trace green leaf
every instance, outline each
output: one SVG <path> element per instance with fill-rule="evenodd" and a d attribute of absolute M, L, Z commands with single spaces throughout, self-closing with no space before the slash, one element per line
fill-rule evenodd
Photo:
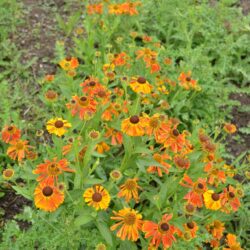
<path fill-rule="evenodd" d="M 31 195 L 29 191 L 28 192 L 27 188 L 24 188 L 16 186 L 12 186 L 13 189 L 19 194 L 26 198 L 26 199 L 33 200 L 33 195 Z"/>
<path fill-rule="evenodd" d="M 77 227 L 79 227 L 88 223 L 92 221 L 94 219 L 90 216 L 89 211 L 86 211 L 88 212 L 77 217 L 76 218 L 74 222 L 74 225 Z"/>
<path fill-rule="evenodd" d="M 103 237 L 110 246 L 113 246 L 113 241 L 110 229 L 105 225 L 103 221 L 97 221 L 96 224 L 97 227 Z"/>

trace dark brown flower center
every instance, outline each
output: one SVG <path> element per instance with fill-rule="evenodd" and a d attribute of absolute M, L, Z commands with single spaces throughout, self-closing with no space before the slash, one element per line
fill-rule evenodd
<path fill-rule="evenodd" d="M 102 199 L 102 195 L 99 193 L 94 193 L 92 196 L 92 200 L 95 202 L 100 202 Z"/>
<path fill-rule="evenodd" d="M 235 196 L 236 195 L 232 192 L 229 192 L 229 196 L 230 198 L 234 198 Z"/>
<path fill-rule="evenodd" d="M 213 194 L 211 195 L 213 196 L 211 196 L 214 201 L 218 201 L 220 199 L 220 195 L 215 193 Z"/>
<path fill-rule="evenodd" d="M 193 222 L 189 222 L 188 221 L 187 226 L 189 229 L 193 229 L 195 225 L 194 224 Z"/>
<path fill-rule="evenodd" d="M 106 92 L 102 90 L 101 89 L 98 93 L 98 96 L 101 97 L 101 98 L 106 96 Z"/>
<path fill-rule="evenodd" d="M 180 158 L 179 157 L 176 161 L 177 166 L 182 167 L 186 167 L 184 166 L 188 165 L 189 162 L 188 159 Z"/>
<path fill-rule="evenodd" d="M 94 87 L 96 84 L 96 82 L 94 81 L 90 81 L 89 84 L 89 86 Z"/>
<path fill-rule="evenodd" d="M 70 60 L 71 62 L 72 57 L 68 56 L 64 59 L 67 59 L 65 60 L 69 62 Z"/>
<path fill-rule="evenodd" d="M 160 229 L 165 232 L 169 230 L 169 225 L 167 223 L 163 223 L 160 225 Z"/>
<path fill-rule="evenodd" d="M 199 189 L 203 189 L 204 187 L 205 186 L 201 183 L 197 183 L 199 184 L 197 185 Z"/>
<path fill-rule="evenodd" d="M 4 171 L 4 176 L 8 178 L 12 176 L 13 174 L 13 170 L 8 169 Z"/>
<path fill-rule="evenodd" d="M 13 126 L 9 126 L 8 129 L 8 131 L 11 131 L 15 128 Z"/>
<path fill-rule="evenodd" d="M 137 124 L 139 121 L 139 117 L 135 115 L 131 117 L 130 118 L 130 122 L 134 124 Z"/>
<path fill-rule="evenodd" d="M 116 171 L 113 171 L 112 173 L 112 177 L 115 178 L 120 178 L 120 172 Z"/>
<path fill-rule="evenodd" d="M 90 137 L 93 139 L 95 139 L 99 137 L 99 132 L 95 131 L 91 131 L 90 133 Z"/>
<path fill-rule="evenodd" d="M 195 207 L 191 204 L 187 204 L 186 206 L 186 210 L 189 212 L 193 212 L 195 209 Z"/>
<path fill-rule="evenodd" d="M 55 123 L 55 127 L 58 128 L 62 128 L 64 125 L 63 121 L 59 120 L 58 119 Z"/>
<path fill-rule="evenodd" d="M 53 189 L 49 186 L 47 186 L 43 188 L 42 192 L 44 196 L 48 197 L 52 195 L 53 193 Z"/>
<path fill-rule="evenodd" d="M 87 101 L 87 98 L 83 96 L 84 97 L 82 97 L 79 99 L 83 102 Z"/>
<path fill-rule="evenodd" d="M 128 213 L 124 216 L 124 224 L 129 225 L 133 225 L 135 223 L 136 219 L 136 215 L 133 213 L 130 212 Z"/>
<path fill-rule="evenodd" d="M 46 96 L 48 99 L 55 99 L 57 95 L 58 94 L 54 91 L 51 90 L 47 91 Z"/>
<path fill-rule="evenodd" d="M 179 135 L 179 131 L 176 129 L 175 128 L 172 132 L 174 136 L 178 136 Z"/>
<path fill-rule="evenodd" d="M 137 82 L 141 84 L 145 84 L 146 83 L 146 79 L 143 77 L 138 77 Z"/>
<path fill-rule="evenodd" d="M 191 78 L 190 77 L 186 77 L 186 81 L 189 81 L 187 82 L 191 81 Z"/>

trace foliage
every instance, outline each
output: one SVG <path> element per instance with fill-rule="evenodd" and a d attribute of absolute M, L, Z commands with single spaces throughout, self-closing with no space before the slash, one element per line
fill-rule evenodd
<path fill-rule="evenodd" d="M 58 27 L 65 33 L 65 40 L 71 38 L 73 45 L 70 54 L 65 42 L 59 41 L 55 45 L 56 57 L 53 62 L 59 65 L 55 75 L 47 75 L 39 80 L 40 88 L 37 103 L 31 100 L 34 95 L 33 89 L 28 89 L 28 98 L 22 98 L 24 88 L 29 86 L 32 81 L 27 71 L 29 66 L 19 64 L 21 54 L 8 40 L 8 30 L 3 36 L 1 46 L 6 48 L 0 59 L 0 65 L 3 69 L 0 74 L 1 88 L 4 98 L 0 100 L 2 133 L 1 156 L 3 174 L 0 178 L 0 183 L 11 186 L 17 193 L 34 202 L 35 206 L 25 208 L 22 214 L 15 216 L 15 220 L 7 222 L 1 236 L 1 249 L 94 249 L 100 243 L 104 243 L 108 249 L 151 249 L 151 243 L 157 248 L 158 244 L 145 237 L 145 223 L 158 223 L 157 231 L 163 238 L 166 231 L 173 226 L 176 242 L 168 239 L 168 246 L 172 249 L 199 249 L 218 244 L 225 247 L 229 244 L 225 238 L 235 233 L 238 242 L 247 247 L 247 199 L 249 172 L 247 168 L 250 159 L 246 151 L 236 159 L 225 151 L 224 138 L 233 131 L 225 129 L 225 121 L 230 115 L 231 108 L 241 103 L 228 99 L 231 92 L 248 93 L 247 82 L 249 78 L 248 63 L 249 17 L 243 17 L 238 9 L 230 7 L 235 1 L 220 1 L 214 9 L 207 1 L 145 0 L 141 4 L 136 2 L 135 6 L 139 13 L 112 9 L 116 14 L 108 13 L 109 0 L 103 2 L 103 12 L 88 3 L 83 16 L 79 10 L 65 20 L 57 14 Z M 114 225 L 128 207 L 132 209 L 124 218 L 126 233 L 134 223 L 132 237 L 114 232 Z M 225 224 L 220 237 L 215 237 L 208 228 L 215 220 Z M 16 125 L 17 140 L 8 140 L 3 136 Z M 33 119 L 24 119 L 24 114 L 19 115 L 19 111 L 31 110 Z M 193 222 L 199 226 L 192 235 L 186 225 Z M 187 192 L 197 192 L 199 199 L 191 202 Z M 31 224 L 27 230 L 19 229 L 20 220 Z M 8 85 L 20 78 L 25 81 L 24 85 Z M 186 210 L 189 203 L 196 207 L 194 214 Z M 4 170 L 14 170 L 14 176 L 9 179 Z M 134 187 L 131 196 L 126 195 L 124 189 Z M 197 187 L 203 180 L 204 190 L 197 191 Z M 243 133 L 249 134 L 249 127 L 239 129 Z M 207 189 L 220 197 L 212 199 Z M 134 220 L 134 211 L 138 211 L 138 224 Z M 171 220 L 164 222 L 164 215 L 171 215 Z M 192 184 L 185 184 L 188 175 L 192 180 Z M 235 88 L 234 83 L 241 83 L 241 89 Z M 11 146 L 18 155 L 12 155 Z M 115 170 L 121 178 L 112 175 Z M 211 204 L 219 200 L 214 209 Z M 242 112 L 246 111 L 248 107 L 242 107 Z"/>

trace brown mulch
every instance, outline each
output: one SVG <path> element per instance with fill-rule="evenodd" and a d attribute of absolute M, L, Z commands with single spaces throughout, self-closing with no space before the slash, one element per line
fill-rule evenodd
<path fill-rule="evenodd" d="M 244 128 L 250 126 L 250 113 L 242 112 L 239 109 L 239 107 L 234 107 L 232 113 L 233 119 L 231 122 L 237 126 L 237 132 L 233 135 L 235 136 L 228 136 L 227 141 L 230 154 L 231 153 L 236 157 L 240 155 L 248 150 L 250 150 L 250 136 L 239 131 L 240 128 Z M 245 94 L 235 94 L 237 93 L 230 95 L 230 99 L 240 101 L 241 105 L 248 106 L 250 105 L 250 96 Z M 238 136 L 241 138 L 238 140 L 234 139 Z"/>
<path fill-rule="evenodd" d="M 0 198 L 0 211 L 2 211 L 1 214 L 3 211 L 3 215 L 1 216 L 0 225 L 0 229 L 8 219 L 9 220 L 10 220 L 14 218 L 16 214 L 22 212 L 24 206 L 31 206 L 32 204 L 33 203 L 22 196 L 21 195 L 17 195 L 12 189 L 9 189 L 5 194 L 4 196 Z M 25 229 L 29 227 L 30 223 L 23 221 L 17 221 L 18 225 L 19 223 L 20 228 Z"/>

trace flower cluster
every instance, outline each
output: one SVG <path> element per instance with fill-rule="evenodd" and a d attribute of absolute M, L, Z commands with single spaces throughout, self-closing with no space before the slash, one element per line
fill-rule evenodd
<path fill-rule="evenodd" d="M 193 110 L 195 97 L 204 94 L 203 81 L 194 67 L 184 67 L 176 62 L 176 58 L 170 58 L 164 44 L 155 38 L 132 30 L 118 36 L 112 33 L 116 28 L 115 19 L 121 20 L 139 14 L 137 9 L 142 3 L 129 1 L 121 3 L 111 3 L 107 0 L 94 2 L 86 6 L 86 33 L 83 40 L 76 38 L 78 46 L 74 56 L 61 55 L 57 72 L 45 76 L 41 87 L 42 97 L 49 111 L 45 114 L 46 120 L 42 121 L 43 129 L 36 132 L 39 156 L 29 144 L 27 140 L 21 139 L 21 130 L 14 125 L 6 125 L 1 132 L 2 141 L 8 144 L 7 154 L 12 162 L 23 163 L 25 159 L 34 161 L 24 166 L 29 174 L 28 184 L 30 193 L 34 193 L 34 203 L 37 208 L 47 212 L 68 210 L 77 224 L 83 226 L 88 223 L 88 230 L 96 226 L 111 248 L 122 249 L 130 245 L 139 249 L 168 249 L 173 246 L 177 249 L 203 249 L 209 247 L 227 249 L 242 249 L 235 235 L 231 234 L 228 224 L 231 215 L 239 212 L 244 194 L 242 184 L 236 180 L 239 170 L 226 159 L 219 140 L 236 132 L 236 126 L 230 123 L 220 124 L 216 131 L 210 131 L 207 124 L 196 120 L 192 121 L 193 117 L 200 118 Z M 11 181 L 15 169 L 8 168 L 3 171 L 4 181 Z M 127 245 L 120 242 L 126 240 L 131 241 Z M 90 31 L 92 26 L 96 28 L 95 32 Z M 137 21 L 131 27 L 138 27 Z M 130 46 L 123 46 L 123 40 Z M 98 248 L 106 245 L 99 243 Z"/>
<path fill-rule="evenodd" d="M 112 4 L 108 4 L 107 7 L 108 13 L 112 15 L 128 15 L 132 16 L 134 15 L 138 15 L 137 5 L 138 6 L 142 4 L 139 2 L 132 2 L 128 1 L 128 2 Z M 98 14 L 102 14 L 104 10 L 104 7 L 103 3 L 98 3 L 100 4 L 91 4 L 87 5 L 87 12 L 89 15 Z"/>

